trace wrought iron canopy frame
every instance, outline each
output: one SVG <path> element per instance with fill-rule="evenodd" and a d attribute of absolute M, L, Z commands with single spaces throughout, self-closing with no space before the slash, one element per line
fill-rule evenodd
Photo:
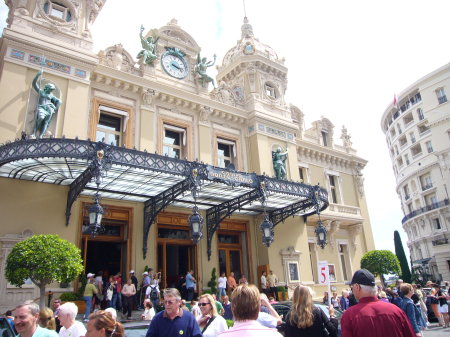
<path fill-rule="evenodd" d="M 66 208 L 66 225 L 69 224 L 71 207 L 80 194 L 93 197 L 96 185 L 93 178 L 98 170 L 95 158 L 98 150 L 104 150 L 104 160 L 108 162 L 108 170 L 100 185 L 102 199 L 107 198 L 143 202 L 144 210 L 143 257 L 146 257 L 148 236 L 151 226 L 158 214 L 170 204 L 178 207 L 191 208 L 194 201 L 191 191 L 200 188 L 196 199 L 199 209 L 206 211 L 208 258 L 211 254 L 211 243 L 214 234 L 219 227 L 221 221 L 235 213 L 253 215 L 262 214 L 264 209 L 260 201 L 265 197 L 265 206 L 270 219 L 275 225 L 294 215 L 306 216 L 325 209 L 328 205 L 327 191 L 317 186 L 270 178 L 266 176 L 219 168 L 197 162 L 186 161 L 150 153 L 88 140 L 57 138 L 31 139 L 26 138 L 0 145 L 0 177 L 28 180 L 69 186 Z M 318 198 L 314 198 L 316 190 Z"/>

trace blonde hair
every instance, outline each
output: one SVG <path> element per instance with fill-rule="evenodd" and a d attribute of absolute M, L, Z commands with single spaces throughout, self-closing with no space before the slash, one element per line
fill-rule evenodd
<path fill-rule="evenodd" d="M 407 283 L 402 283 L 400 287 L 400 291 L 404 294 L 402 295 L 408 295 L 413 289 L 412 285 Z"/>
<path fill-rule="evenodd" d="M 293 301 L 290 313 L 290 324 L 299 328 L 307 328 L 313 326 L 313 311 L 312 290 L 308 287 L 299 285 L 294 291 L 293 296 Z"/>
<path fill-rule="evenodd" d="M 56 322 L 54 316 L 53 310 L 47 307 L 43 307 L 39 312 L 39 325 L 44 328 L 46 328 L 50 330 L 56 330 Z"/>
<path fill-rule="evenodd" d="M 124 329 L 121 323 L 114 320 L 111 313 L 101 310 L 99 310 L 89 315 L 89 321 L 93 321 L 94 328 L 97 330 L 105 329 L 105 337 L 124 337 Z"/>
<path fill-rule="evenodd" d="M 202 298 L 206 298 L 209 302 L 211 306 L 211 308 L 212 316 L 214 317 L 218 315 L 217 309 L 216 302 L 211 294 L 204 294 L 199 297 L 199 302 Z"/>

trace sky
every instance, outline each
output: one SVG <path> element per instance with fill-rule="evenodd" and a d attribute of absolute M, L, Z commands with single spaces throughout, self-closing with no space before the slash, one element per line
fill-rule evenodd
<path fill-rule="evenodd" d="M 394 250 L 393 231 L 399 229 L 407 255 L 406 235 L 400 225 L 403 215 L 385 137 L 380 127 L 382 114 L 393 101 L 393 97 L 424 76 L 449 62 L 450 46 L 448 42 L 450 0 L 384 0 L 372 1 L 350 0 L 295 1 L 289 0 L 246 0 L 245 5 L 246 13 L 256 38 L 275 49 L 279 56 L 285 58 L 288 71 L 288 88 L 286 94 L 286 101 L 299 107 L 305 115 L 306 127 L 323 116 L 329 119 L 334 125 L 335 142 L 339 143 L 342 126 L 347 128 L 357 154 L 369 162 L 363 171 L 365 181 L 365 191 L 376 248 Z M 192 36 L 202 49 L 202 55 L 211 60 L 214 53 L 221 65 L 224 54 L 240 40 L 244 11 L 243 0 L 171 0 L 168 4 L 164 1 L 132 0 L 125 1 L 107 0 L 92 29 L 95 52 L 120 43 L 134 57 L 140 50 L 139 30 L 142 23 L 147 30 L 166 25 L 173 18 L 177 19 L 179 26 Z M 0 29 L 4 28 L 7 12 L 6 5 L 0 2 Z"/>

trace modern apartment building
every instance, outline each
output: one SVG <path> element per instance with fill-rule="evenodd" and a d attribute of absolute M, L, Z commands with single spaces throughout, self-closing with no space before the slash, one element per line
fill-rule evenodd
<path fill-rule="evenodd" d="M 447 99 L 450 92 L 450 63 L 423 77 L 404 90 L 398 97 L 396 102 L 388 106 L 381 120 L 381 126 L 384 133 L 392 162 L 392 167 L 396 178 L 397 190 L 404 216 L 402 220 L 403 227 L 407 234 L 413 270 L 423 278 L 430 278 L 436 280 L 450 280 L 450 208 L 449 204 L 450 168 L 450 104 Z"/>

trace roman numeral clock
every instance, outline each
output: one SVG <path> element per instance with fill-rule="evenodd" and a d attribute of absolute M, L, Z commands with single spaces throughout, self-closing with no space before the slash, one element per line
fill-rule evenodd
<path fill-rule="evenodd" d="M 185 56 L 187 55 L 178 48 L 170 47 L 165 47 L 166 51 L 162 54 L 161 59 L 161 63 L 162 67 L 168 75 L 178 79 L 183 79 L 188 75 L 189 71 L 189 66 Z"/>

